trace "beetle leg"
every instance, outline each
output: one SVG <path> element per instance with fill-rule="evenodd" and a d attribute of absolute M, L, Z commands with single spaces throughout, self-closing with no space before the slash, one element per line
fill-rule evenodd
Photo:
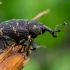
<path fill-rule="evenodd" d="M 10 41 L 14 40 L 8 36 L 5 35 L 1 38 L 4 38 L 6 40 L 12 40 Z"/>
<path fill-rule="evenodd" d="M 30 50 L 34 51 L 36 48 L 36 44 L 33 40 L 32 43 L 32 49 Z"/>
<path fill-rule="evenodd" d="M 0 53 L 2 53 L 2 51 L 4 48 L 4 43 L 2 37 L 0 39 Z"/>
<path fill-rule="evenodd" d="M 7 48 L 5 47 L 9 45 L 8 44 L 5 39 L 6 38 L 2 38 L 4 46 L 2 47 Z"/>
<path fill-rule="evenodd" d="M 24 58 L 26 53 L 28 57 L 29 53 L 28 51 L 31 45 L 32 41 L 31 36 L 29 35 L 27 40 L 25 39 L 26 40 L 21 40 L 20 46 L 21 45 L 23 45 L 24 49 L 22 47 L 23 51 L 23 56 Z"/>
<path fill-rule="evenodd" d="M 10 45 L 6 42 L 6 40 L 3 41 L 4 45 L 4 49 L 5 48 Z"/>
<path fill-rule="evenodd" d="M 29 51 L 29 50 L 33 40 L 31 37 L 31 35 L 29 35 L 28 38 L 28 43 L 26 47 L 27 47 L 25 51 L 26 52 L 28 53 L 26 53 L 28 57 L 30 52 Z"/>
<path fill-rule="evenodd" d="M 34 51 L 36 49 L 36 45 L 33 39 L 31 45 L 31 50 Z M 26 49 L 28 44 L 28 40 L 26 41 L 25 41 L 23 45 L 25 47 L 25 51 Z"/>
<path fill-rule="evenodd" d="M 12 39 L 8 36 L 3 36 L 2 39 L 3 39 L 4 47 L 5 49 L 8 45 L 9 47 L 9 45 L 6 40 L 14 40 Z"/>

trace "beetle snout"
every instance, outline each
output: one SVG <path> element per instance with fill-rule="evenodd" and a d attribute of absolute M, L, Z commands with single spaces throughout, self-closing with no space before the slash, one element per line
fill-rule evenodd
<path fill-rule="evenodd" d="M 52 34 L 54 38 L 57 38 L 57 35 L 55 31 L 53 31 Z"/>

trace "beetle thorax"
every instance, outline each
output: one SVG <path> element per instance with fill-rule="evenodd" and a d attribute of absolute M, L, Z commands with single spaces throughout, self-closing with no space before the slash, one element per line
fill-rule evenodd
<path fill-rule="evenodd" d="M 29 27 L 29 33 L 34 37 L 36 37 L 41 34 L 44 33 L 43 29 L 44 31 L 44 27 L 42 23 L 38 22 L 33 20 L 34 21 L 30 21 L 28 25 Z"/>
<path fill-rule="evenodd" d="M 29 27 L 29 31 L 30 33 L 33 37 L 37 37 L 38 35 L 42 34 L 42 30 L 39 26 L 35 25 L 33 25 Z"/>

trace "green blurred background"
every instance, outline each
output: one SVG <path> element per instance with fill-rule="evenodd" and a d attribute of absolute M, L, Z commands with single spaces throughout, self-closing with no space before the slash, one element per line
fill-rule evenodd
<path fill-rule="evenodd" d="M 70 70 L 70 32 L 69 34 L 70 30 L 70 0 L 0 0 L 0 23 L 7 20 L 14 19 L 14 18 L 17 19 L 26 19 L 31 20 L 33 18 L 39 13 L 49 8 L 51 10 L 50 13 L 47 14 L 39 18 L 38 21 L 41 22 L 46 25 L 52 28 L 53 29 L 55 29 L 55 26 L 64 22 L 67 22 L 67 25 L 65 26 L 58 27 L 59 30 L 60 28 L 62 32 L 58 33 L 57 32 L 58 36 L 57 38 L 53 38 L 51 34 L 47 32 L 45 34 L 38 36 L 35 40 L 35 41 L 38 47 L 39 46 L 40 46 L 36 51 L 32 52 L 30 56 L 30 60 L 28 64 L 27 64 L 23 70 Z"/>

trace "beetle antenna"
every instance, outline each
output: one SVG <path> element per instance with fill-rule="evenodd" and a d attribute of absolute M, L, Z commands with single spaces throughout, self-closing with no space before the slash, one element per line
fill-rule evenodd
<path fill-rule="evenodd" d="M 54 31 L 57 32 L 61 32 L 61 30 L 55 30 L 60 26 L 68 24 L 65 22 L 64 23 L 57 25 L 56 26 Z"/>

